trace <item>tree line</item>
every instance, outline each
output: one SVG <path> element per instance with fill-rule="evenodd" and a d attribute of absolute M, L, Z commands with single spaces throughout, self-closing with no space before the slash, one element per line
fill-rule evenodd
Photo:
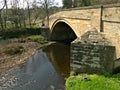
<path fill-rule="evenodd" d="M 3 31 L 7 29 L 21 29 L 26 28 L 39 27 L 41 26 L 39 26 L 42 21 L 44 21 L 44 18 L 46 18 L 48 23 L 47 22 L 47 26 L 49 26 L 49 16 L 54 13 L 61 10 L 61 9 L 72 8 L 86 6 L 96 5 L 103 4 L 103 5 L 106 4 L 120 3 L 120 0 L 62 0 L 63 6 L 61 7 L 56 6 L 59 5 L 54 1 L 56 0 L 32 0 L 34 1 L 28 0 L 23 0 L 22 5 L 21 4 L 20 0 L 0 0 L 0 3 L 2 3 L 2 6 L 0 8 L 0 30 L 4 30 Z M 10 3 L 7 2 L 9 1 Z"/>
<path fill-rule="evenodd" d="M 56 6 L 57 3 L 54 2 L 54 0 L 33 0 L 31 3 L 31 0 L 23 0 L 22 5 L 19 4 L 21 4 L 20 0 L 0 0 L 2 4 L 2 6 L 0 8 L 0 30 L 4 30 L 3 31 L 7 29 L 21 29 L 26 28 L 39 27 L 39 25 L 42 21 L 43 19 L 47 17 L 48 22 L 49 20 L 49 15 L 50 15 L 61 9 L 61 8 Z M 11 1 L 10 3 L 7 1 Z"/>
<path fill-rule="evenodd" d="M 120 0 L 62 0 L 63 4 L 63 8 L 70 8 L 79 7 L 86 6 L 99 5 L 112 4 L 116 3 L 120 3 Z"/>

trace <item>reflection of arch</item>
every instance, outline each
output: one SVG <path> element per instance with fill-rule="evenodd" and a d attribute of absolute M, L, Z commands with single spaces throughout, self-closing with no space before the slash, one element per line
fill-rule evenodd
<path fill-rule="evenodd" d="M 62 41 L 72 41 L 77 38 L 77 37 L 72 27 L 66 20 L 62 19 L 59 19 L 55 21 L 52 26 L 51 31 L 52 31 L 51 34 L 51 40 Z"/>

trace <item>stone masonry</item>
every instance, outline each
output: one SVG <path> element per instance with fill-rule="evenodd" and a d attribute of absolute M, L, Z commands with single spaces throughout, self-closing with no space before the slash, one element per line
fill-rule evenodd
<path fill-rule="evenodd" d="M 52 31 L 56 27 L 59 22 L 63 22 L 70 26 L 72 30 L 73 30 L 77 37 L 81 37 L 81 35 L 82 35 L 92 28 L 96 28 L 98 31 L 99 32 L 103 32 L 106 38 L 109 39 L 112 44 L 112 46 L 115 46 L 116 48 L 116 55 L 117 59 L 120 58 L 120 46 L 119 48 L 120 42 L 120 5 L 118 2 L 118 4 L 98 6 L 81 7 L 77 8 L 73 8 L 61 11 L 54 14 L 50 16 L 49 27 L 50 27 L 51 33 L 55 31 Z M 60 37 L 60 35 L 55 35 L 58 37 Z M 63 25 L 62 27 L 63 29 L 65 25 Z M 62 28 L 60 27 L 59 27 L 57 28 Z M 60 29 L 57 30 L 61 30 L 62 29 Z M 55 32 L 56 31 L 57 31 L 56 29 Z M 53 37 L 55 38 L 57 37 Z"/>
<path fill-rule="evenodd" d="M 99 72 L 104 72 L 109 71 L 107 72 L 112 72 L 114 71 L 112 70 L 120 67 L 120 3 L 117 4 L 109 5 L 83 7 L 77 8 L 73 8 L 61 11 L 54 14 L 50 16 L 49 24 L 51 36 L 54 31 L 54 33 L 53 38 L 58 39 L 57 36 L 58 37 L 62 38 L 61 35 L 62 37 L 61 33 L 66 35 L 63 35 L 64 36 L 68 36 L 66 32 L 65 34 L 65 31 L 70 30 L 68 28 L 76 34 L 77 39 L 71 43 L 71 68 L 76 71 L 81 72 L 86 72 L 90 73 Z M 93 28 L 97 28 L 96 29 L 95 31 L 89 31 Z M 61 26 L 60 23 L 63 23 Z M 67 27 L 65 26 L 68 25 Z M 118 70 L 120 71 L 119 69 L 116 70 Z"/>
<path fill-rule="evenodd" d="M 92 29 L 95 31 L 91 31 L 91 30 L 84 34 L 82 37 L 77 39 L 71 43 L 71 69 L 76 72 L 81 73 L 99 73 L 108 72 L 112 73 L 114 68 L 114 65 L 113 60 L 117 59 L 116 58 L 115 47 L 110 45 L 110 42 L 104 37 L 105 36 L 97 32 L 97 30 Z"/>

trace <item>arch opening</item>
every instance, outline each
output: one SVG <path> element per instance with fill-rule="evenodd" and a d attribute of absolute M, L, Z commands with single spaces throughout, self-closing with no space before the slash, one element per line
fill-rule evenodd
<path fill-rule="evenodd" d="M 66 42 L 71 42 L 77 38 L 77 37 L 73 30 L 69 25 L 64 22 L 61 21 L 56 24 L 55 25 L 52 30 L 52 32 L 50 38 L 52 41 Z"/>

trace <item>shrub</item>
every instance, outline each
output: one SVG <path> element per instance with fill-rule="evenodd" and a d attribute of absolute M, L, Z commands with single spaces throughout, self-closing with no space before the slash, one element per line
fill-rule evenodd
<path fill-rule="evenodd" d="M 23 46 L 16 44 L 17 45 L 13 44 L 12 44 L 5 46 L 3 49 L 3 53 L 11 55 L 20 54 L 25 50 Z"/>
<path fill-rule="evenodd" d="M 17 30 L 9 29 L 11 30 L 0 31 L 0 35 L 3 39 L 12 38 L 18 38 L 22 36 L 35 35 L 40 35 L 41 33 L 41 32 L 40 28 L 26 28 L 21 30 L 17 29 L 19 30 L 15 29 Z"/>
<path fill-rule="evenodd" d="M 35 35 L 27 37 L 28 40 L 30 40 L 43 44 L 48 42 L 43 36 L 39 35 Z"/>

